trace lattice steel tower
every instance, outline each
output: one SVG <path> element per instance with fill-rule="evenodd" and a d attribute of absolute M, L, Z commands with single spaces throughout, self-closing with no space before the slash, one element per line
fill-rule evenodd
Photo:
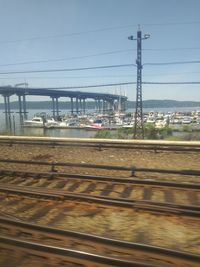
<path fill-rule="evenodd" d="M 137 76 L 136 95 L 136 105 L 135 114 L 134 133 L 133 138 L 136 139 L 144 139 L 144 132 L 143 115 L 143 111 L 142 92 L 142 40 L 147 39 L 151 36 L 149 34 L 145 34 L 142 38 L 142 33 L 139 26 L 139 28 L 137 32 L 137 38 L 135 38 L 132 36 L 128 37 L 129 40 L 137 40 L 137 58 L 136 62 L 137 68 Z"/>

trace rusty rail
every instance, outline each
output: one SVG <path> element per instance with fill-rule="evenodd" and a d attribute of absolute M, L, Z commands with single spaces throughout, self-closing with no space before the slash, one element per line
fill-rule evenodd
<path fill-rule="evenodd" d="M 83 255 L 93 262 L 103 263 L 120 266 L 141 266 L 145 267 L 156 266 L 174 266 L 178 264 L 190 266 L 196 266 L 200 260 L 200 256 L 195 254 L 189 253 L 158 247 L 136 243 L 111 239 L 82 233 L 73 231 L 65 230 L 18 221 L 9 219 L 4 217 L 0 217 L 0 226 L 2 225 L 7 228 L 8 228 L 9 236 L 0 236 L 0 243 L 8 244 L 35 250 L 46 251 L 47 248 L 50 248 L 51 253 L 60 255 L 71 256 L 73 257 Z M 54 250 L 55 246 L 59 240 L 67 239 L 68 238 L 77 240 L 85 245 L 85 241 L 89 242 L 90 246 L 94 246 L 98 252 L 95 256 L 87 251 L 81 251 L 73 250 L 74 254 L 69 254 L 72 250 L 63 246 L 59 247 L 59 250 Z M 17 233 L 21 230 L 34 235 L 34 231 L 39 238 L 38 235 L 50 237 L 54 240 L 54 246 L 47 246 L 37 243 L 28 242 L 24 240 L 13 238 L 13 231 L 9 231 L 10 226 L 14 230 L 16 227 Z M 111 254 L 108 258 L 104 254 L 107 249 L 115 252 L 115 258 Z M 142 256 L 139 261 L 135 259 L 135 254 L 138 259 L 138 254 Z M 44 242 L 42 238 L 37 241 Z M 130 255 L 127 257 L 126 251 Z"/>
<path fill-rule="evenodd" d="M 155 211 L 165 213 L 174 214 L 178 213 L 187 216 L 200 217 L 200 207 L 193 205 L 186 205 L 178 204 L 167 202 L 162 202 L 147 200 L 132 200 L 124 198 L 115 198 L 107 196 L 92 196 L 89 194 L 75 193 L 53 188 L 54 189 L 34 187 L 9 185 L 0 184 L 0 192 L 3 192 L 31 197 L 37 197 L 49 199 L 59 200 L 70 199 L 80 201 L 92 202 L 107 205 L 123 207 L 130 208 L 138 208 L 142 210 Z"/>
<path fill-rule="evenodd" d="M 82 168 L 101 169 L 107 170 L 124 171 L 129 171 L 131 172 L 131 176 L 135 176 L 135 172 L 150 172 L 168 174 L 176 174 L 187 175 L 200 176 L 200 170 L 191 170 L 187 169 L 183 170 L 167 169 L 147 168 L 138 168 L 134 166 L 121 166 L 101 165 L 95 164 L 81 163 L 61 162 L 57 162 L 37 161 L 17 160 L 7 159 L 0 159 L 0 162 L 4 163 L 8 163 L 13 164 L 11 163 L 18 164 L 35 165 L 50 166 L 51 168 L 51 172 L 55 172 L 58 171 L 54 168 L 57 167 L 78 167 Z"/>
<path fill-rule="evenodd" d="M 0 169 L 0 177 L 4 176 L 21 177 L 31 177 L 35 179 L 45 178 L 48 179 L 52 179 L 56 178 L 61 180 L 65 180 L 69 178 L 76 179 L 87 180 L 112 182 L 113 181 L 121 183 L 129 183 L 133 185 L 149 185 L 154 186 L 173 187 L 189 189 L 200 189 L 200 184 L 198 183 L 184 182 L 164 181 L 152 179 L 139 179 L 135 177 L 117 177 L 101 175 L 78 174 L 74 174 L 62 172 L 45 172 L 27 171 Z"/>

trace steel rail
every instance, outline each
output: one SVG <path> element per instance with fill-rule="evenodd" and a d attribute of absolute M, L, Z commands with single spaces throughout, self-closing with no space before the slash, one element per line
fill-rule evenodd
<path fill-rule="evenodd" d="M 82 168 L 101 169 L 109 170 L 122 171 L 129 171 L 131 172 L 131 176 L 135 176 L 135 172 L 148 172 L 159 173 L 176 174 L 187 175 L 200 176 L 200 170 L 191 170 L 187 169 L 183 170 L 167 169 L 147 168 L 138 168 L 134 166 L 117 166 L 92 164 L 84 163 L 61 162 L 57 162 L 37 161 L 20 160 L 4 159 L 0 159 L 1 164 L 2 163 L 8 163 L 32 165 L 35 165 L 50 166 L 52 172 L 57 171 L 56 169 L 55 171 L 55 167 L 78 167 Z"/>
<path fill-rule="evenodd" d="M 117 266 L 134 267 L 132 266 L 141 267 L 159 267 L 159 265 L 151 264 L 143 262 L 118 259 L 113 257 L 106 256 L 102 256 L 98 254 L 95 254 L 66 248 L 49 245 L 46 245 L 35 242 L 27 241 L 22 240 L 18 238 L 11 238 L 1 235 L 0 236 L 0 243 L 3 243 L 5 247 L 5 245 L 9 245 L 14 246 L 16 250 L 22 249 L 32 254 L 36 254 L 37 256 L 37 252 L 38 252 L 40 256 L 42 252 L 43 253 L 47 256 L 48 254 L 51 260 L 54 256 L 59 257 L 63 259 L 73 259 L 73 261 L 80 264 L 80 260 L 82 266 L 91 266 L 91 263 L 98 263 L 103 265 L 104 266 Z M 164 267 L 168 265 L 163 265 Z"/>
<path fill-rule="evenodd" d="M 21 228 L 25 231 L 29 231 L 41 232 L 43 235 L 46 234 L 48 235 L 51 234 L 57 237 L 65 238 L 69 237 L 74 238 L 81 240 L 85 243 L 85 240 L 96 243 L 98 247 L 103 245 L 104 251 L 106 246 L 110 250 L 110 246 L 114 247 L 114 251 L 118 250 L 129 249 L 130 257 L 131 255 L 130 250 L 131 248 L 132 254 L 144 252 L 148 255 L 149 253 L 151 260 L 154 255 L 154 261 L 159 260 L 164 260 L 162 259 L 168 257 L 168 262 L 173 261 L 177 262 L 181 260 L 186 261 L 191 263 L 195 263 L 200 260 L 200 256 L 195 254 L 186 252 L 168 249 L 163 247 L 159 247 L 124 241 L 117 240 L 88 234 L 83 233 L 74 231 L 64 230 L 59 229 L 46 226 L 43 226 L 31 223 L 27 223 L 7 218 L 0 216 L 0 225 L 2 224 L 8 226 Z M 56 238 L 55 241 L 56 243 Z"/>
<path fill-rule="evenodd" d="M 23 195 L 30 197 L 37 197 L 50 199 L 61 200 L 72 199 L 72 200 L 92 202 L 108 205 L 129 208 L 133 209 L 134 208 L 144 210 L 155 211 L 164 213 L 181 214 L 187 216 L 200 217 L 200 207 L 191 205 L 184 205 L 165 202 L 159 202 L 147 200 L 131 200 L 120 198 L 115 198 L 104 196 L 92 196 L 88 194 L 76 193 L 65 192 L 64 190 L 56 189 L 36 188 L 25 186 L 17 186 L 0 184 L 0 192 L 4 192 L 12 194 Z"/>
<path fill-rule="evenodd" d="M 72 174 L 68 173 L 60 172 L 43 172 L 19 171 L 4 169 L 0 169 L 0 179 L 5 175 L 7 176 L 27 178 L 30 177 L 35 179 L 46 178 L 47 180 L 56 179 L 54 178 L 65 181 L 68 178 L 79 179 L 93 181 L 117 182 L 125 184 L 136 185 L 148 185 L 161 187 L 160 186 L 166 187 L 190 189 L 200 189 L 200 183 L 182 182 L 164 181 L 158 180 L 152 179 L 154 178 L 148 179 L 149 178 L 143 179 L 139 179 L 135 177 L 117 177 L 101 175 Z"/>
<path fill-rule="evenodd" d="M 5 144 L 10 146 L 15 145 L 34 145 L 55 147 L 57 146 L 60 147 L 84 147 L 97 148 L 100 150 L 104 148 L 115 149 L 125 149 L 132 150 L 130 149 L 141 150 L 153 150 L 154 152 L 159 151 L 172 151 L 179 152 L 177 151 L 195 152 L 199 152 L 200 148 L 199 147 L 187 146 L 167 145 L 148 145 L 129 144 L 131 145 L 123 144 L 111 144 L 103 143 L 105 144 L 99 143 L 84 143 L 86 142 L 80 143 L 71 142 L 69 143 L 65 143 L 45 141 L 13 141 L 9 140 L 9 141 L 0 140 L 0 144 Z"/>
<path fill-rule="evenodd" d="M 181 146 L 200 147 L 200 142 L 198 141 L 173 141 L 153 140 L 134 140 L 114 139 L 101 139 L 81 138 L 70 138 L 50 137 L 40 137 L 20 136 L 0 136 L 0 140 L 4 140 L 29 141 L 40 141 L 45 142 L 43 141 L 58 142 L 62 142 L 60 143 L 66 142 L 85 143 L 89 143 L 106 144 L 104 143 L 111 144 L 124 144 L 131 145 L 129 144 L 148 145 L 160 145 L 175 146 L 173 145 Z"/>
<path fill-rule="evenodd" d="M 0 136 L 0 143 L 9 144 L 9 145 L 16 144 L 42 145 L 63 146 L 76 146 L 93 147 L 97 147 L 100 149 L 105 147 L 110 148 L 134 149 L 145 149 L 149 150 L 150 149 L 155 151 L 160 150 L 184 151 L 190 151 L 199 152 L 200 148 L 200 142 L 196 141 L 175 141 L 141 140 L 128 140 L 106 139 L 72 138 L 66 138 L 44 137 L 10 136 Z"/>

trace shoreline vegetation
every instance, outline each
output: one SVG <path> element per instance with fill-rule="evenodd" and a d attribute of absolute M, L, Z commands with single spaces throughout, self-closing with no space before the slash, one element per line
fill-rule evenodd
<path fill-rule="evenodd" d="M 183 126 L 183 127 L 178 129 L 174 129 L 168 126 L 161 129 L 156 128 L 155 125 L 150 124 L 146 124 L 144 127 L 144 139 L 149 140 L 158 140 L 179 141 L 200 141 L 200 130 L 198 129 L 193 129 L 193 127 L 188 125 Z M 95 134 L 94 138 L 111 139 L 133 139 L 133 134 L 134 128 L 121 128 L 116 131 L 104 130 L 99 131 Z"/>
<path fill-rule="evenodd" d="M 182 127 L 178 128 L 174 128 L 167 126 L 161 129 L 157 128 L 153 124 L 147 123 L 144 127 L 144 139 L 147 140 L 156 140 L 177 141 L 200 141 L 200 129 L 194 129 L 192 125 L 185 125 Z M 133 139 L 134 128 L 130 128 L 122 128 L 115 130 L 102 129 L 97 131 L 96 132 L 93 138 L 112 139 Z M 0 135 L 16 135 L 8 131 L 0 131 Z M 34 136 L 42 136 L 40 135 L 34 134 Z"/>

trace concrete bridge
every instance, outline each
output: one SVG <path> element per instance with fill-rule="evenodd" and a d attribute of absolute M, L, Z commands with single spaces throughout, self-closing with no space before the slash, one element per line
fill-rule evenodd
<path fill-rule="evenodd" d="M 18 96 L 18 102 L 20 122 L 22 123 L 23 119 L 27 119 L 27 113 L 26 96 L 47 96 L 51 98 L 52 102 L 52 114 L 54 118 L 59 115 L 59 98 L 62 97 L 69 98 L 71 102 L 71 112 L 72 114 L 76 113 L 77 114 L 81 113 L 85 114 L 86 108 L 86 99 L 93 99 L 95 102 L 95 108 L 100 114 L 100 112 L 104 113 L 109 110 L 110 111 L 120 108 L 121 110 L 125 110 L 125 104 L 127 100 L 127 96 L 115 95 L 117 94 L 99 93 L 95 93 L 76 91 L 72 91 L 66 90 L 68 91 L 54 89 L 44 88 L 33 88 L 5 86 L 0 86 L 0 95 L 2 95 L 4 99 L 5 116 L 5 120 L 7 128 L 11 127 L 11 113 L 12 113 L 10 105 L 10 100 L 11 96 L 16 95 Z"/>

